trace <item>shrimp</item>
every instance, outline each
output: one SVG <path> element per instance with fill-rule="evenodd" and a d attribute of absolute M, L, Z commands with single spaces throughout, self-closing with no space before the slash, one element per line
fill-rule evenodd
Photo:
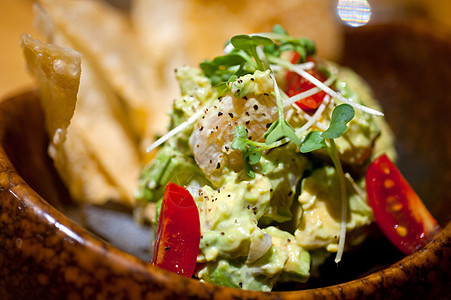
<path fill-rule="evenodd" d="M 193 133 L 190 139 L 190 145 L 193 151 L 195 160 L 206 176 L 214 185 L 218 187 L 224 183 L 219 180 L 223 173 L 231 170 L 238 172 L 243 168 L 242 153 L 238 150 L 233 150 L 231 146 L 235 129 L 237 125 L 244 125 L 248 132 L 248 138 L 260 142 L 264 141 L 264 134 L 270 126 L 277 118 L 276 99 L 274 95 L 266 93 L 256 95 L 240 97 L 228 95 L 218 99 L 209 109 L 206 109 L 204 114 L 195 125 Z"/>

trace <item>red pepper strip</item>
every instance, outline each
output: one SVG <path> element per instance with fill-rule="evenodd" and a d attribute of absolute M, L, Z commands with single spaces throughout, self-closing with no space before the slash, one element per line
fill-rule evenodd
<path fill-rule="evenodd" d="M 421 200 L 395 165 L 391 162 L 389 158 L 384 154 L 372 162 L 368 169 L 366 177 L 366 188 L 368 197 L 368 201 L 373 210 L 376 223 L 392 243 L 401 251 L 405 254 L 409 254 L 423 246 L 433 234 L 437 231 L 439 227 L 436 221 L 427 209 Z"/>
<path fill-rule="evenodd" d="M 287 87 L 286 93 L 290 97 L 299 94 L 312 88 L 314 88 L 317 86 L 312 83 L 295 72 L 289 70 L 286 75 Z M 320 91 L 313 95 L 300 100 L 295 103 L 304 111 L 310 113 L 317 109 L 322 102 L 326 94 L 324 91 Z M 326 81 L 326 78 L 318 69 L 314 68 L 306 71 L 322 82 Z M 300 55 L 296 52 L 295 52 L 291 63 L 296 63 L 300 60 Z M 315 61 L 308 57 L 307 61 Z"/>
<path fill-rule="evenodd" d="M 198 209 L 191 194 L 184 188 L 170 182 L 166 187 L 163 197 L 157 233 L 154 248 L 154 253 L 152 263 L 164 269 L 188 277 L 192 277 L 194 271 L 199 250 L 200 234 L 200 225 Z"/>

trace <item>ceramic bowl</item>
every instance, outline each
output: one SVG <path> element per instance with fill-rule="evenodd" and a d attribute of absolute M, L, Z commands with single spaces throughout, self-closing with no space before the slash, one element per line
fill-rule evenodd
<path fill-rule="evenodd" d="M 451 212 L 449 202 L 451 198 L 451 132 L 450 128 L 451 106 L 451 93 L 447 90 L 451 85 L 451 35 L 434 30 L 420 22 L 413 25 L 405 23 L 367 26 L 357 29 L 347 29 L 345 36 L 345 48 L 341 63 L 350 66 L 367 79 L 384 108 L 387 118 L 397 137 L 397 146 L 400 156 L 398 165 L 441 225 L 441 229 L 424 248 L 404 258 L 384 240 L 377 244 L 371 244 L 351 258 L 360 266 L 363 261 L 365 266 L 356 273 L 336 267 L 331 276 L 296 291 L 253 292 L 221 287 L 178 276 L 151 265 L 137 255 L 130 254 L 114 241 L 88 231 L 75 212 L 79 209 L 72 201 L 54 169 L 46 151 L 48 140 L 44 130 L 42 112 L 36 95 L 32 91 L 0 102 L 0 299 L 40 298 L 44 299 L 63 298 L 75 299 L 96 298 L 104 299 L 183 298 L 313 299 L 378 298 L 445 298 L 450 295 L 451 247 Z"/>

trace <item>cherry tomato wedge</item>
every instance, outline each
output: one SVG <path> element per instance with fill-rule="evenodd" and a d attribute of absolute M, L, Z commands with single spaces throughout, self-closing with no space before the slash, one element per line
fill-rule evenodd
<path fill-rule="evenodd" d="M 366 186 L 369 203 L 373 210 L 376 223 L 392 243 L 401 251 L 406 254 L 409 254 L 423 246 L 438 228 L 438 224 L 409 184 L 397 168 L 384 153 L 370 164 L 366 177 Z"/>
<path fill-rule="evenodd" d="M 295 72 L 289 70 L 286 75 L 287 87 L 286 93 L 290 97 L 299 94 L 312 88 L 315 88 L 316 86 Z M 322 102 L 326 94 L 324 91 L 320 91 L 313 95 L 300 100 L 295 103 L 304 111 L 310 113 L 317 109 Z M 318 69 L 314 68 L 306 71 L 316 78 L 323 82 L 327 79 Z M 300 60 L 300 55 L 295 52 L 291 61 L 292 63 L 296 63 Z M 307 57 L 307 61 L 315 61 L 312 59 Z"/>
<path fill-rule="evenodd" d="M 166 187 L 163 198 L 154 248 L 154 253 L 152 263 L 169 271 L 188 277 L 192 277 L 194 271 L 199 250 L 200 234 L 200 225 L 198 209 L 190 193 L 182 187 L 170 182 Z"/>

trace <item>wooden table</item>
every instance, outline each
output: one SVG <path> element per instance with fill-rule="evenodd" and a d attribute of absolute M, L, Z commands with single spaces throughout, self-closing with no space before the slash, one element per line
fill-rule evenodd
<path fill-rule="evenodd" d="M 30 33 L 34 37 L 39 37 L 36 30 L 32 24 L 32 0 L 0 0 L 0 90 L 0 99 L 19 93 L 24 90 L 28 89 L 33 85 L 33 80 L 26 70 L 25 61 L 19 43 L 21 33 Z"/>

